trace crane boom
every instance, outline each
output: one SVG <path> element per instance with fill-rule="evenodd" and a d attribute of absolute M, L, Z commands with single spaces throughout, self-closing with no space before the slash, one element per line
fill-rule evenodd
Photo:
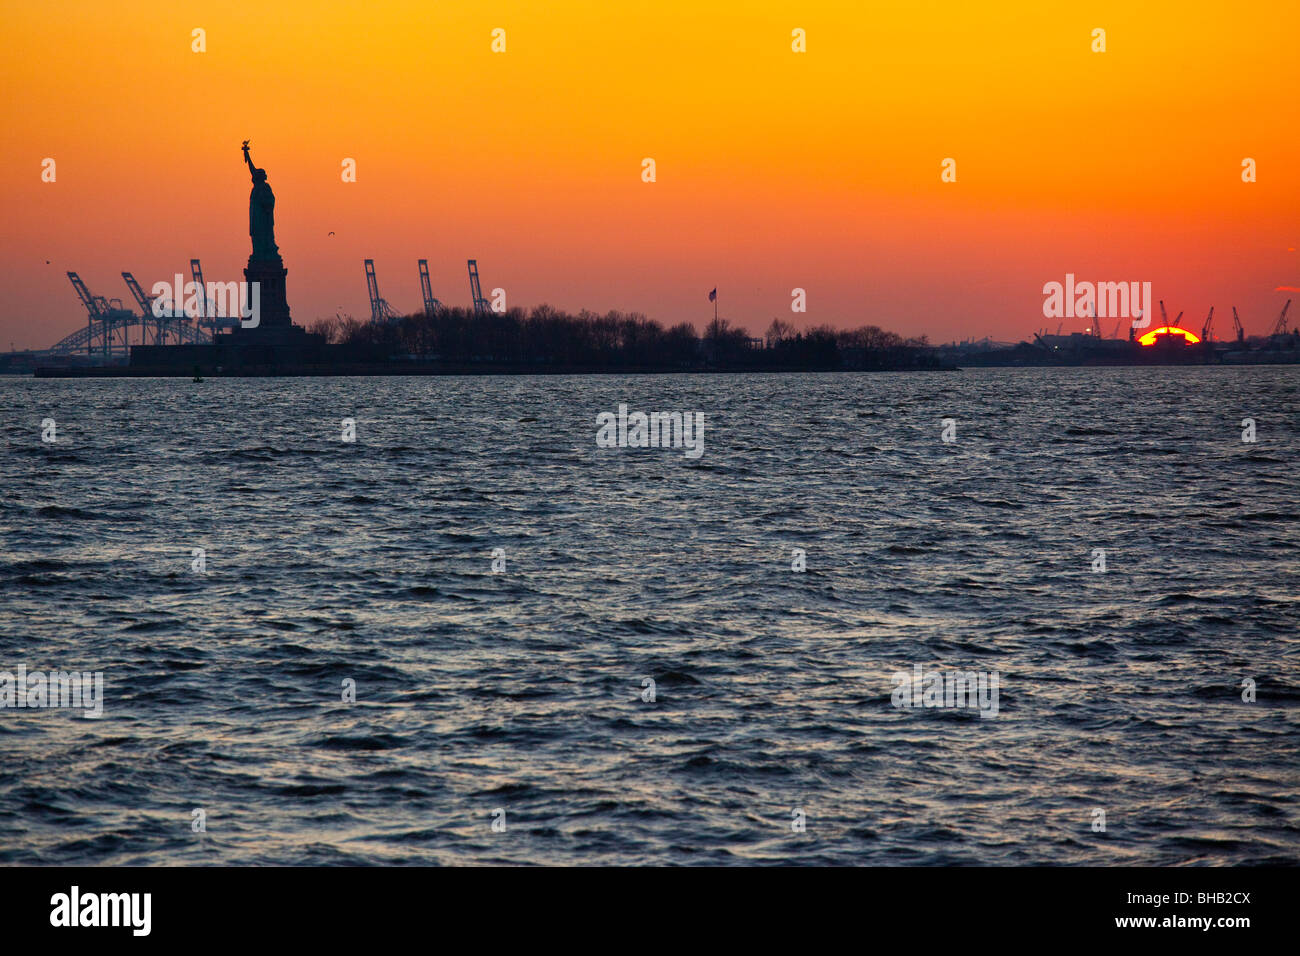
<path fill-rule="evenodd" d="M 373 323 L 381 323 L 393 320 L 397 317 L 395 312 L 379 294 L 374 264 L 374 260 L 367 258 L 364 262 Z"/>
<path fill-rule="evenodd" d="M 1212 305 L 1209 312 L 1202 329 L 1201 338 L 1203 342 L 1209 342 L 1212 329 L 1214 310 Z"/>
<path fill-rule="evenodd" d="M 1274 335 L 1284 335 L 1287 331 L 1287 312 L 1292 300 L 1288 298 L 1282 309 L 1273 332 Z"/>
<path fill-rule="evenodd" d="M 155 323 L 155 339 L 158 344 L 162 344 L 165 334 L 162 319 L 154 317 L 151 299 L 147 296 L 131 273 L 125 270 L 121 274 L 141 311 L 140 344 L 144 345 L 151 320 Z"/>
<path fill-rule="evenodd" d="M 206 298 L 206 294 L 200 262 L 199 258 L 192 258 L 190 261 L 191 270 L 193 278 L 198 290 L 200 309 L 200 319 L 211 318 L 208 314 L 208 306 Z"/>
<path fill-rule="evenodd" d="M 1236 307 L 1232 307 L 1234 325 L 1236 333 L 1237 342 L 1244 342 L 1244 327 L 1240 321 Z"/>
<path fill-rule="evenodd" d="M 365 259 L 364 263 L 371 313 L 371 321 L 377 323 L 382 322 L 382 310 L 373 259 Z"/>
<path fill-rule="evenodd" d="M 121 274 L 138 306 L 140 307 L 143 318 L 147 321 L 153 317 L 152 303 L 150 297 L 146 295 L 136 280 L 130 272 L 124 270 Z"/>
<path fill-rule="evenodd" d="M 477 263 L 476 259 L 468 259 L 468 270 L 474 311 L 476 315 L 483 315 L 488 311 L 487 303 L 482 296 Z"/>
<path fill-rule="evenodd" d="M 67 275 L 84 306 L 86 307 L 91 318 L 98 318 L 101 314 L 100 303 L 89 291 L 83 282 L 75 272 L 69 271 Z"/>
<path fill-rule="evenodd" d="M 436 316 L 441 310 L 441 303 L 432 295 L 431 281 L 427 259 L 419 259 L 418 265 L 424 308 L 427 316 Z"/>

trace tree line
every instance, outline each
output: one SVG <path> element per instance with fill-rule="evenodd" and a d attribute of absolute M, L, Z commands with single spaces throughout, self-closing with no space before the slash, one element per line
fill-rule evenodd
<path fill-rule="evenodd" d="M 883 367 L 926 364 L 931 353 L 925 338 L 907 339 L 872 325 L 844 331 L 822 326 L 801 331 L 776 318 L 761 339 L 721 317 L 708 323 L 702 336 L 689 322 L 666 327 L 642 314 L 611 311 L 602 315 L 585 310 L 574 316 L 543 304 L 526 311 L 519 308 L 479 315 L 469 308 L 444 308 L 435 315 L 416 313 L 382 324 L 345 317 L 322 318 L 308 327 L 331 343 L 368 360 L 387 361 L 396 357 L 462 363 L 487 362 L 545 366 L 684 369 L 708 367 L 789 367 L 834 368 L 845 366 Z"/>

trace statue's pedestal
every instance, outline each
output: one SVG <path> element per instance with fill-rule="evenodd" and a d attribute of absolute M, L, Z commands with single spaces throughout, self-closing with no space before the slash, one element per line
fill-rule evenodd
<path fill-rule="evenodd" d="M 286 284 L 287 270 L 278 256 L 271 260 L 250 258 L 247 267 L 244 271 L 245 279 L 250 285 L 254 282 L 258 283 L 259 291 L 260 328 L 265 329 L 289 328 L 292 324 L 286 298 Z"/>

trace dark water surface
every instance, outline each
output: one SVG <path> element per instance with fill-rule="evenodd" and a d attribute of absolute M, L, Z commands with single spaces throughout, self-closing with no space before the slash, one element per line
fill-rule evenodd
<path fill-rule="evenodd" d="M 67 710 L 0 709 L 0 863 L 528 863 L 1143 864 L 1300 862 L 1300 536 L 1297 525 L 1300 367 L 1253 368 L 973 370 L 946 374 L 75 381 L 0 379 L 0 669 L 103 671 L 104 717 L 92 721 Z M 705 451 L 595 447 L 595 416 L 622 403 L 634 410 L 704 411 Z M 914 667 L 999 673 L 999 713 L 989 720 L 966 708 L 894 708 L 892 674 Z M 340 441 L 342 418 L 357 420 L 356 443 Z M 206 549 L 207 573 L 191 571 L 192 548 Z M 1242 442 L 1242 418 L 1255 418 L 1258 442 Z M 956 442 L 939 440 L 944 417 L 956 419 Z M 43 418 L 56 420 L 56 443 L 41 442 Z M 791 571 L 794 548 L 806 550 L 807 572 Z M 1106 549 L 1106 573 L 1093 573 L 1093 549 Z M 491 573 L 494 548 L 504 549 L 506 573 Z M 205 810 L 207 833 L 192 832 L 194 809 Z M 1243 702 L 1243 680 L 1255 680 L 1257 701 Z M 343 681 L 356 681 L 356 703 L 343 702 Z"/>

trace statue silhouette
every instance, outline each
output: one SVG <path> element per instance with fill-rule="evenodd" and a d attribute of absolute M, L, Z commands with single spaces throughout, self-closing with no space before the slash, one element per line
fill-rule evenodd
<path fill-rule="evenodd" d="M 249 211 L 249 231 L 252 242 L 252 260 L 276 260 L 280 258 L 274 235 L 274 212 L 275 198 L 267 179 L 266 171 L 253 165 L 250 157 L 248 141 L 244 141 L 242 148 L 244 158 L 252 176 L 253 187 L 250 194 Z"/>

